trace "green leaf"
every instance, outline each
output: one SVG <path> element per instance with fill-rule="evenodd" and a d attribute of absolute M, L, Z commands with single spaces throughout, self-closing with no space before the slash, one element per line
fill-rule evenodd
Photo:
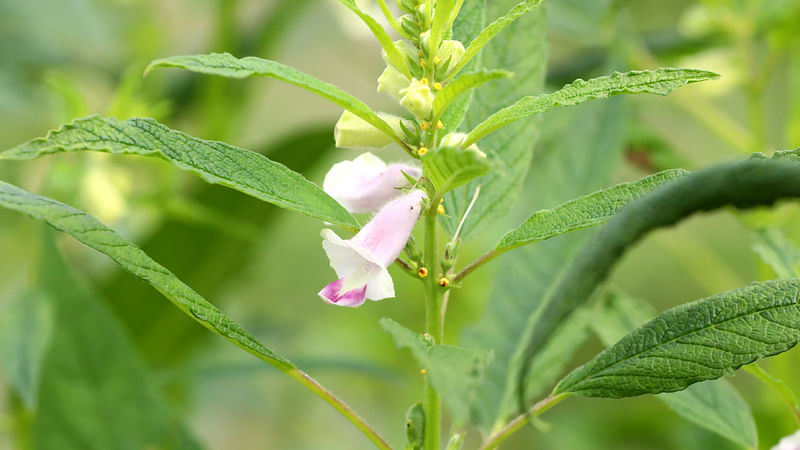
<path fill-rule="evenodd" d="M 517 4 L 504 15 L 497 19 L 489 25 L 470 43 L 461 59 L 449 72 L 447 77 L 450 79 L 460 72 L 470 60 L 476 56 L 481 49 L 485 46 L 502 30 L 522 16 L 540 5 L 543 0 L 526 0 Z"/>
<path fill-rule="evenodd" d="M 404 327 L 391 319 L 383 318 L 380 325 L 392 335 L 396 344 L 400 348 L 408 348 L 421 367 L 426 370 L 432 385 L 442 397 L 450 410 L 454 421 L 459 424 L 464 424 L 469 416 L 469 408 L 475 389 L 480 382 L 485 368 L 491 358 L 491 352 L 482 350 L 464 348 L 447 345 L 432 345 L 426 342 L 422 336 Z"/>
<path fill-rule="evenodd" d="M 768 228 L 756 230 L 753 248 L 763 261 L 769 265 L 776 273 L 781 278 L 789 278 L 800 277 L 800 251 L 793 242 L 786 237 L 778 228 Z"/>
<path fill-rule="evenodd" d="M 469 239 L 474 231 L 505 216 L 517 199 L 530 166 L 538 134 L 538 123 L 534 121 L 521 121 L 488 137 L 481 142 L 480 149 L 486 153 L 492 165 L 492 171 L 485 176 L 449 194 L 445 199 L 445 206 L 451 213 L 441 221 L 451 236 L 469 204 L 477 184 L 482 185 L 480 195 L 461 229 L 460 237 L 464 240 Z M 462 128 L 468 131 L 497 109 L 498 104 L 508 104 L 518 99 L 521 92 L 538 94 L 543 88 L 547 62 L 546 20 L 543 9 L 536 9 L 508 26 L 507 31 L 491 41 L 481 53 L 481 62 L 483 67 L 506 69 L 514 73 L 514 84 L 502 81 L 487 84 L 475 91 Z M 519 2 L 516 0 L 494 0 L 487 3 L 488 17 L 499 17 Z M 465 2 L 464 9 L 472 5 Z M 483 4 L 482 0 L 472 0 Z"/>
<path fill-rule="evenodd" d="M 487 432 L 505 424 L 507 419 L 516 412 L 514 397 L 519 356 L 526 344 L 532 318 L 581 247 L 590 236 L 591 230 L 583 230 L 520 249 L 499 259 L 490 299 L 478 322 L 465 330 L 459 345 L 493 349 L 495 356 L 490 364 L 473 406 L 474 421 L 482 431 Z M 547 116 L 543 128 L 546 132 L 541 148 L 531 167 L 530 182 L 523 194 L 528 208 L 549 208 L 575 197 L 592 192 L 608 184 L 611 173 L 617 165 L 623 148 L 623 126 L 625 115 L 620 98 L 608 102 L 589 104 L 573 109 L 563 109 Z M 537 366 L 525 383 L 531 389 L 537 389 L 536 380 L 541 376 L 546 379 L 552 372 L 544 367 L 557 361 L 562 368 L 572 357 L 570 344 L 580 345 L 585 330 L 576 332 L 575 342 L 554 338 L 532 364 Z M 549 391 L 563 374 L 562 369 L 554 369 L 555 375 L 544 387 Z M 582 330 L 579 321 L 558 327 Z M 537 361 L 550 360 L 545 365 Z"/>
<path fill-rule="evenodd" d="M 692 423 L 709 430 L 745 447 L 758 448 L 758 437 L 755 422 L 749 406 L 734 387 L 724 379 L 693 384 L 683 391 L 663 394 L 659 394 L 658 398 L 679 415 Z M 646 303 L 619 292 L 612 292 L 596 305 L 594 316 L 593 327 L 605 345 L 611 346 L 627 334 L 656 315 L 656 311 Z"/>
<path fill-rule="evenodd" d="M 0 182 L 0 206 L 24 213 L 34 218 L 45 221 L 54 228 L 70 235 L 84 244 L 106 255 L 129 272 L 149 283 L 176 306 L 203 326 L 262 360 L 285 372 L 296 368 L 291 362 L 267 348 L 240 326 L 234 322 L 166 269 L 153 260 L 137 247 L 127 241 L 93 217 L 68 205 L 26 191 L 4 182 Z"/>
<path fill-rule="evenodd" d="M 513 73 L 503 70 L 494 70 L 488 71 L 484 70 L 482 71 L 464 74 L 445 86 L 437 95 L 433 103 L 432 123 L 436 124 L 452 103 L 460 96 L 466 92 L 492 80 L 511 77 Z"/>
<path fill-rule="evenodd" d="M 505 234 L 495 249 L 502 252 L 534 242 L 548 239 L 566 233 L 600 224 L 617 213 L 628 204 L 664 184 L 677 178 L 685 176 L 689 172 L 679 169 L 660 172 L 633 182 L 620 184 L 564 203 L 552 209 L 539 210 L 532 215 L 519 227 Z"/>
<path fill-rule="evenodd" d="M 480 140 L 489 134 L 515 121 L 547 111 L 557 106 L 573 106 L 593 99 L 606 98 L 614 95 L 625 94 L 650 93 L 661 95 L 667 95 L 675 89 L 688 84 L 718 78 L 718 74 L 702 70 L 688 69 L 662 68 L 654 70 L 634 71 L 623 73 L 616 72 L 611 75 L 586 80 L 579 79 L 550 94 L 525 97 L 493 114 L 471 131 L 463 145 L 467 146 Z"/>
<path fill-rule="evenodd" d="M 274 61 L 253 57 L 237 58 L 227 53 L 211 53 L 213 54 L 175 56 L 155 60 L 145 69 L 145 76 L 154 68 L 163 67 L 172 67 L 185 69 L 194 72 L 239 79 L 247 78 L 253 76 L 262 76 L 278 79 L 310 91 L 342 107 L 371 124 L 391 138 L 400 145 L 404 145 L 393 129 L 363 102 L 333 85 L 322 81 L 291 67 Z"/>
<path fill-rule="evenodd" d="M 393 66 L 410 78 L 411 75 L 406 64 L 405 58 L 395 46 L 392 40 L 381 25 L 371 16 L 360 9 L 356 4 L 354 0 L 339 0 L 339 2 L 352 11 L 364 22 L 376 38 L 386 53 Z"/>
<path fill-rule="evenodd" d="M 120 122 L 113 118 L 90 116 L 73 122 L 49 133 L 46 137 L 33 140 L 1 153 L 0 159 L 26 160 L 53 153 L 79 151 L 93 151 L 161 157 L 182 169 L 198 174 L 207 182 L 227 186 L 264 201 L 326 221 L 357 229 L 357 222 L 346 210 L 317 186 L 290 169 L 259 154 L 219 142 L 202 140 L 168 128 L 151 119 L 135 118 Z"/>
<path fill-rule="evenodd" d="M 429 41 L 430 48 L 429 53 L 435 55 L 442 40 L 446 25 L 449 21 L 454 5 L 454 0 L 437 0 L 431 27 Z"/>
<path fill-rule="evenodd" d="M 564 378 L 554 390 L 556 394 L 569 393 L 592 397 L 622 398 L 637 395 L 679 391 L 699 381 L 712 380 L 731 373 L 745 364 L 789 350 L 800 341 L 800 279 L 790 279 L 756 283 L 744 288 L 719 294 L 709 298 L 676 307 L 660 314 Z"/>
<path fill-rule="evenodd" d="M 35 300 L 46 302 L 53 312 L 56 325 L 43 366 L 39 399 L 31 428 L 33 447 L 38 450 L 101 450 L 105 449 L 136 450 L 147 448 L 195 449 L 200 447 L 175 418 L 153 375 L 138 354 L 124 328 L 106 306 L 105 302 L 74 277 L 70 267 L 65 263 L 55 246 L 52 231 L 45 234 L 37 287 L 45 294 Z"/>
<path fill-rule="evenodd" d="M 405 431 L 407 443 L 406 448 L 408 450 L 417 450 L 422 449 L 424 440 L 425 415 L 422 402 L 417 402 L 409 408 L 406 414 L 405 421 Z"/>
<path fill-rule="evenodd" d="M 463 150 L 453 147 L 440 147 L 430 151 L 421 158 L 425 175 L 434 185 L 439 193 L 447 192 L 487 173 L 490 167 L 485 154 L 472 150 Z"/>
<path fill-rule="evenodd" d="M 42 362 L 49 345 L 53 330 L 54 314 L 51 301 L 43 290 L 33 289 L 29 292 L 16 296 L 0 310 L 0 371 L 10 387 L 15 390 L 29 410 L 34 410 L 36 406 Z"/>

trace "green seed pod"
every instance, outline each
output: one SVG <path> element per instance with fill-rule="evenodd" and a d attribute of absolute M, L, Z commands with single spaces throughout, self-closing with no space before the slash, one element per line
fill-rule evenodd
<path fill-rule="evenodd" d="M 402 16 L 397 20 L 403 30 L 407 32 L 411 36 L 415 37 L 419 35 L 421 31 L 415 15 L 407 14 Z"/>
<path fill-rule="evenodd" d="M 402 96 L 401 96 L 400 91 L 408 87 L 411 82 L 404 75 L 391 65 L 387 65 L 387 66 L 378 79 L 378 87 L 377 91 L 388 95 L 399 102 Z"/>
<path fill-rule="evenodd" d="M 424 441 L 424 436 L 425 416 L 423 407 L 421 402 L 418 402 L 410 407 L 406 414 L 405 423 L 407 443 L 408 444 L 406 448 L 415 450 L 422 449 Z"/>
<path fill-rule="evenodd" d="M 418 1 L 416 0 L 398 0 L 397 4 L 401 11 L 408 13 L 412 13 L 415 12 L 415 8 L 417 7 Z"/>
<path fill-rule="evenodd" d="M 336 147 L 359 148 L 380 148 L 390 144 L 394 141 L 390 137 L 356 115 L 348 111 L 344 111 L 336 125 L 334 133 Z M 402 135 L 402 129 L 400 125 L 402 118 L 383 113 L 378 113 L 379 117 L 385 121 L 398 135 Z"/>
<path fill-rule="evenodd" d="M 419 118 L 427 118 L 431 115 L 433 102 L 435 97 L 425 79 L 421 81 L 413 77 L 410 85 L 406 88 L 400 91 L 401 98 L 399 103 Z"/>

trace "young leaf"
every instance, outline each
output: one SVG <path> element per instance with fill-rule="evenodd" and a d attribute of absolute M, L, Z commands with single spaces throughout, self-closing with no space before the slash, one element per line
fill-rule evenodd
<path fill-rule="evenodd" d="M 558 285 L 551 290 L 537 314 L 522 357 L 522 370 L 518 377 L 518 386 L 522 386 L 527 376 L 527 365 L 536 355 L 540 347 L 547 341 L 558 326 L 572 311 L 586 301 L 605 278 L 626 249 L 654 229 L 671 225 L 696 212 L 713 210 L 726 206 L 749 208 L 771 204 L 782 199 L 800 197 L 800 164 L 781 160 L 761 159 L 751 159 L 746 161 L 724 164 L 691 174 L 665 186 L 633 203 L 618 214 L 601 230 L 562 276 Z M 678 389 L 679 382 L 664 381 L 664 392 Z M 522 400 L 524 393 L 520 388 L 517 399 Z M 697 378 L 692 381 L 699 381 L 711 378 Z M 651 383 L 658 384 L 654 378 Z M 684 388 L 692 382 L 686 382 Z"/>
<path fill-rule="evenodd" d="M 437 0 L 436 6 L 430 31 L 429 44 L 429 53 L 435 55 L 442 40 L 442 37 L 445 31 L 445 28 L 449 22 L 454 5 L 454 0 Z"/>
<path fill-rule="evenodd" d="M 384 449 L 391 447 L 343 402 L 285 358 L 274 352 L 259 342 L 248 332 L 180 280 L 168 270 L 153 260 L 139 248 L 127 241 L 93 217 L 68 205 L 28 192 L 10 184 L 0 181 L 0 206 L 15 210 L 44 221 L 54 228 L 70 235 L 82 243 L 104 254 L 132 274 L 149 283 L 178 308 L 204 327 L 286 374 L 324 400 L 356 426 L 369 439 L 378 447 Z"/>
<path fill-rule="evenodd" d="M 161 157 L 180 168 L 198 174 L 207 182 L 226 186 L 267 202 L 329 222 L 357 229 L 357 222 L 347 211 L 320 188 L 296 172 L 259 154 L 219 142 L 202 140 L 171 129 L 151 119 L 135 118 L 120 122 L 113 118 L 90 116 L 73 122 L 49 133 L 46 137 L 33 140 L 1 153 L 0 159 L 26 160 L 53 153 L 79 151 L 93 151 Z"/>
<path fill-rule="evenodd" d="M 465 74 L 448 84 L 437 94 L 433 104 L 432 123 L 436 124 L 452 103 L 456 99 L 462 94 L 470 90 L 478 87 L 484 83 L 495 79 L 511 77 L 513 73 L 503 70 L 495 70 L 487 71 L 482 71 Z"/>
<path fill-rule="evenodd" d="M 776 273 L 781 278 L 789 278 L 800 277 L 800 252 L 794 243 L 777 228 L 758 229 L 755 234 L 755 240 L 753 248 L 763 261 L 769 265 Z"/>
<path fill-rule="evenodd" d="M 463 150 L 453 147 L 440 147 L 430 151 L 421 158 L 425 175 L 434 185 L 439 193 L 447 192 L 487 173 L 490 167 L 485 155 L 470 149 Z"/>
<path fill-rule="evenodd" d="M 566 233 L 600 224 L 617 213 L 628 204 L 664 184 L 689 173 L 680 169 L 674 169 L 657 173 L 633 182 L 624 183 L 566 202 L 552 209 L 539 210 L 532 215 L 519 227 L 505 234 L 496 247 L 496 251 L 505 251 L 534 242 L 548 239 Z"/>
<path fill-rule="evenodd" d="M 667 95 L 675 89 L 688 84 L 718 78 L 718 74 L 702 70 L 688 69 L 661 68 L 654 70 L 634 71 L 623 73 L 616 72 L 610 75 L 587 80 L 579 79 L 555 92 L 536 96 L 525 97 L 493 114 L 471 131 L 464 144 L 466 146 L 476 142 L 491 133 L 517 120 L 547 111 L 557 106 L 573 106 L 593 99 L 606 98 L 614 95 L 644 93 Z"/>
<path fill-rule="evenodd" d="M 744 288 L 719 294 L 709 298 L 676 307 L 660 314 L 564 378 L 554 390 L 555 394 L 570 393 L 593 397 L 622 398 L 636 395 L 678 391 L 700 381 L 717 379 L 759 359 L 787 351 L 800 342 L 800 278 L 756 283 Z"/>
<path fill-rule="evenodd" d="M 482 186 L 480 195 L 461 228 L 460 237 L 465 241 L 484 224 L 498 220 L 507 214 L 517 199 L 530 166 L 538 135 L 538 124 L 534 121 L 520 121 L 488 137 L 481 142 L 480 149 L 486 153 L 492 164 L 492 171 L 485 176 L 447 195 L 445 205 L 450 214 L 442 220 L 447 231 L 452 234 L 458 225 L 461 216 L 468 206 L 477 184 Z M 483 67 L 508 69 L 514 73 L 514 84 L 501 81 L 487 84 L 475 91 L 462 127 L 467 132 L 497 109 L 497 104 L 508 104 L 519 98 L 519 92 L 538 93 L 543 88 L 547 62 L 546 20 L 543 9 L 536 9 L 508 26 L 507 30 L 489 43 L 480 57 Z M 496 17 L 506 13 L 512 6 L 518 4 L 518 0 L 493 0 L 487 4 L 487 17 Z M 464 9 L 472 7 L 471 3 L 488 3 L 480 0 L 465 2 Z M 460 98 L 468 98 L 468 94 Z"/>
<path fill-rule="evenodd" d="M 396 344 L 400 348 L 407 347 L 421 367 L 426 370 L 432 385 L 442 397 L 452 413 L 455 422 L 461 424 L 465 423 L 469 416 L 469 405 L 475 393 L 475 389 L 480 382 L 485 368 L 491 358 L 491 352 L 482 350 L 465 348 L 446 345 L 429 345 L 422 336 L 404 327 L 391 319 L 383 318 L 380 325 L 392 335 Z"/>
<path fill-rule="evenodd" d="M 682 391 L 657 395 L 665 404 L 682 417 L 695 424 L 718 434 L 736 443 L 748 448 L 758 448 L 758 437 L 755 422 L 749 406 L 734 387 L 724 379 L 695 383 Z M 620 292 L 612 292 L 596 305 L 592 322 L 593 328 L 606 346 L 611 346 L 639 326 L 657 315 L 655 309 L 646 303 Z"/>
<path fill-rule="evenodd" d="M 479 51 L 501 31 L 520 17 L 542 4 L 542 0 L 526 0 L 519 3 L 502 16 L 489 25 L 470 43 L 461 59 L 448 73 L 447 79 L 452 79 L 473 58 L 477 55 Z"/>
<path fill-rule="evenodd" d="M 367 26 L 376 38 L 386 53 L 389 59 L 394 66 L 410 78 L 411 76 L 403 56 L 395 46 L 392 40 L 381 25 L 371 16 L 360 9 L 356 4 L 354 0 L 339 0 L 340 3 L 355 13 Z"/>
<path fill-rule="evenodd" d="M 149 64 L 145 71 L 146 76 L 153 68 L 166 67 L 182 68 L 194 72 L 239 79 L 255 76 L 269 77 L 281 80 L 312 92 L 342 107 L 371 124 L 402 146 L 404 145 L 393 129 L 363 102 L 333 85 L 322 81 L 289 66 L 274 61 L 253 57 L 237 58 L 227 53 L 211 53 L 213 54 L 175 56 L 155 60 Z"/>

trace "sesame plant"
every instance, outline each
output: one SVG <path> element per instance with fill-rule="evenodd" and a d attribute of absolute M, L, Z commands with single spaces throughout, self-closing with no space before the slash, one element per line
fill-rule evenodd
<path fill-rule="evenodd" d="M 418 398 L 411 399 L 404 426 L 407 442 L 391 444 L 349 405 L 288 359 L 267 346 L 128 240 L 90 215 L 63 203 L 0 181 L 0 205 L 31 216 L 93 248 L 149 284 L 193 320 L 296 381 L 333 407 L 378 448 L 458 449 L 465 445 L 467 430 L 477 430 L 476 447 L 493 449 L 545 411 L 573 397 L 621 398 L 679 392 L 665 400 L 675 411 L 739 444 L 751 447 L 755 430 L 737 425 L 739 396 L 722 378 L 742 368 L 766 380 L 772 380 L 754 361 L 791 350 L 800 340 L 800 279 L 790 278 L 756 283 L 660 312 L 646 311 L 605 282 L 622 255 L 649 232 L 675 224 L 696 213 L 726 208 L 749 209 L 800 196 L 800 150 L 761 154 L 692 172 L 673 168 L 569 200 L 553 208 L 524 212 L 528 217 L 474 261 L 462 257 L 462 244 L 515 208 L 525 208 L 525 198 L 517 202 L 537 140 L 537 117 L 552 109 L 625 94 L 668 94 L 684 85 L 717 79 L 715 72 L 684 68 L 634 70 L 574 81 L 552 92 L 542 93 L 546 51 L 544 47 L 542 0 L 484 2 L 479 0 L 399 0 L 393 5 L 378 1 L 389 31 L 350 0 L 339 0 L 374 34 L 387 67 L 377 76 L 377 91 L 393 99 L 402 115 L 379 112 L 341 89 L 277 61 L 219 53 L 167 57 L 151 62 L 144 74 L 167 67 L 226 78 L 270 77 L 308 90 L 344 109 L 333 133 L 336 147 L 364 149 L 357 158 L 332 165 L 321 188 L 296 172 L 255 152 L 185 134 L 149 118 L 118 119 L 95 115 L 75 120 L 50 133 L 0 153 L 0 159 L 22 161 L 57 153 L 89 151 L 160 158 L 201 178 L 321 222 L 322 249 L 331 265 L 330 283 L 306 290 L 332 306 L 369 308 L 368 300 L 424 298 L 425 329 L 413 330 L 388 317 L 380 321 L 400 349 L 409 349 L 422 375 Z M 513 301 L 531 303 L 531 317 L 515 317 L 511 311 L 504 320 L 522 321 L 510 347 L 474 338 L 468 344 L 445 341 L 446 310 L 458 307 L 459 290 L 470 288 L 471 275 L 517 249 L 591 227 L 600 227 L 578 250 L 545 293 L 520 293 Z M 576 321 L 603 320 L 606 349 L 558 380 L 577 344 L 570 332 Z M 392 265 L 419 281 L 419 290 L 397 291 L 389 270 Z M 404 150 L 405 160 L 385 162 L 380 149 L 390 146 Z M 493 395 L 477 395 L 477 389 L 488 377 L 499 381 Z M 494 38 L 513 32 L 524 45 L 508 48 Z M 781 393 L 800 422 L 800 411 L 789 390 Z M 728 407 L 708 408 L 709 398 Z M 519 278 L 535 268 L 518 267 Z"/>

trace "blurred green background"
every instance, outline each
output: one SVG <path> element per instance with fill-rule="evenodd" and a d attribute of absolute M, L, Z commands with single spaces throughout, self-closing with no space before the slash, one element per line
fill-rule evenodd
<path fill-rule="evenodd" d="M 145 448 L 148 435 L 169 424 L 173 444 L 218 449 L 365 449 L 370 445 L 348 422 L 297 384 L 201 328 L 149 287 L 97 254 L 17 213 L 0 210 L 0 353 L 20 337 L 9 336 L 10 321 L 31 320 L 24 342 L 43 357 L 38 383 L 20 396 L 11 365 L 0 369 L 0 448 L 131 448 Z M 392 102 L 374 91 L 383 63 L 368 30 L 339 3 L 325 0 L 1 0 L 0 13 L 0 150 L 39 136 L 71 119 L 95 113 L 118 117 L 149 116 L 198 137 L 221 140 L 268 155 L 320 184 L 330 164 L 358 153 L 333 148 L 332 127 L 341 110 L 305 91 L 265 79 L 231 81 L 168 70 L 141 77 L 143 67 L 154 58 L 178 54 L 224 51 L 279 60 L 341 87 L 379 110 L 392 110 Z M 402 444 L 404 410 L 423 394 L 415 363 L 378 326 L 378 318 L 389 317 L 420 331 L 424 317 L 420 286 L 395 270 L 398 297 L 353 310 L 325 305 L 315 294 L 333 275 L 318 239 L 320 224 L 181 172 L 165 163 L 137 157 L 74 154 L 0 165 L 0 179 L 87 210 L 131 240 L 266 343 L 338 393 L 395 445 Z M 462 264 L 488 250 L 499 236 L 538 207 L 547 207 L 584 192 L 571 192 L 578 179 L 593 174 L 589 160 L 576 153 L 577 164 L 558 162 L 565 151 L 590 153 L 599 135 L 614 131 L 613 181 L 626 181 L 668 167 L 698 168 L 757 151 L 768 152 L 800 146 L 800 8 L 797 0 L 618 1 L 602 0 L 555 0 L 548 2 L 549 87 L 615 70 L 681 65 L 720 72 L 721 80 L 689 86 L 668 97 L 640 96 L 591 104 L 547 114 L 528 184 L 512 213 L 466 246 Z M 661 309 L 777 275 L 754 253 L 758 227 L 778 228 L 794 243 L 800 236 L 800 215 L 795 204 L 773 209 L 745 214 L 725 212 L 693 218 L 678 227 L 654 233 L 628 255 L 612 279 L 615 285 Z M 507 442 L 506 448 L 611 449 L 725 449 L 734 445 L 678 417 L 652 396 L 623 400 L 576 399 L 564 403 Z M 490 299 L 512 286 L 526 293 L 526 271 L 510 272 L 500 260 L 467 281 L 451 300 L 447 334 L 453 344 L 482 315 Z M 732 380 L 754 409 L 762 448 L 768 448 L 796 427 L 779 398 L 749 375 L 737 374 Z M 800 353 L 796 349 L 763 364 L 800 392 Z M 569 365 L 578 366 L 603 347 L 592 337 Z M 547 267 L 547 245 L 526 255 Z M 39 304 L 30 317 L 18 311 L 23 300 Z M 401 151 L 387 148 L 381 156 L 400 159 Z M 96 443 L 77 440 L 86 433 L 98 436 Z"/>

